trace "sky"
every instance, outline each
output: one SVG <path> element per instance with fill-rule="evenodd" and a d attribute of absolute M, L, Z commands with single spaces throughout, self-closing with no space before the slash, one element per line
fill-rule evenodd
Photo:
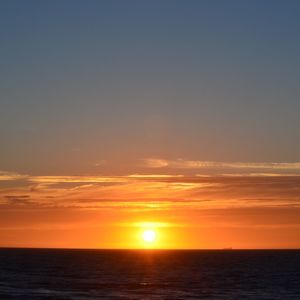
<path fill-rule="evenodd" d="M 163 248 L 300 248 L 300 87 L 298 81 L 300 73 L 300 1 L 254 0 L 230 0 L 100 1 L 92 0 L 18 1 L 12 0 L 0 2 L 0 246 L 19 247 L 132 248 L 149 247 L 140 238 L 141 232 L 150 227 L 157 231 L 157 241 L 150 247 Z"/>

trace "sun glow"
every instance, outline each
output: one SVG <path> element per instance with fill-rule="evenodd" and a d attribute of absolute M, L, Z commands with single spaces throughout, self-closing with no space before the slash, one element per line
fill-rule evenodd
<path fill-rule="evenodd" d="M 132 227 L 136 227 L 136 229 L 132 231 L 134 240 L 132 240 L 132 248 L 149 249 L 155 249 L 172 248 L 171 242 L 174 236 L 172 232 L 171 228 L 173 224 L 166 222 L 153 220 L 149 221 L 133 221 L 130 223 Z"/>
<path fill-rule="evenodd" d="M 148 230 L 143 231 L 142 236 L 143 240 L 148 243 L 152 243 L 155 242 L 156 238 L 156 233 L 155 231 L 151 229 L 146 229 Z"/>

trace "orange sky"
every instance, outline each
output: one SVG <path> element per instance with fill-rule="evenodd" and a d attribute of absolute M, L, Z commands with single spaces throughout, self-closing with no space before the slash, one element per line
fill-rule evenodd
<path fill-rule="evenodd" d="M 227 164 L 218 162 L 167 161 L 160 159 L 150 159 L 142 162 L 144 170 L 149 172 L 142 175 L 134 174 L 115 176 L 52 176 L 37 176 L 5 172 L 0 172 L 0 246 L 35 247 L 124 248 L 143 248 L 147 246 L 141 239 L 141 231 L 150 227 L 157 231 L 157 241 L 150 247 L 161 248 L 222 248 L 226 247 L 241 248 L 300 248 L 300 209 L 299 205 L 300 183 L 299 164 L 251 163 L 246 164 L 236 163 Z"/>

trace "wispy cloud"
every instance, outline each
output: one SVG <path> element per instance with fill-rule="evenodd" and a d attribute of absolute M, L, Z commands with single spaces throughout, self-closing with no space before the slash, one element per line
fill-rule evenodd
<path fill-rule="evenodd" d="M 279 173 L 274 176 L 268 173 L 264 175 L 260 174 L 247 176 L 236 174 L 209 176 L 187 175 L 141 174 L 131 174 L 120 176 L 26 176 L 20 183 L 18 174 L 15 178 L 14 187 L 10 184 L 0 190 L 0 204 L 2 208 L 9 207 L 48 207 L 110 209 L 137 209 L 152 210 L 197 209 L 239 207 L 300 207 L 300 175 L 281 176 Z M 14 180 L 11 175 L 10 180 Z"/>
<path fill-rule="evenodd" d="M 19 174 L 15 172 L 0 171 L 0 181 L 8 181 L 15 180 L 26 179 L 28 176 L 27 175 Z"/>
<path fill-rule="evenodd" d="M 300 162 L 294 162 L 290 163 L 284 162 L 222 162 L 208 161 L 188 160 L 180 159 L 172 160 L 168 160 L 152 158 L 148 158 L 143 160 L 143 166 L 150 168 L 163 168 L 186 169 L 240 169 L 263 170 L 285 170 L 300 171 Z"/>
<path fill-rule="evenodd" d="M 17 205 L 27 205 L 31 204 L 30 199 L 30 195 L 8 195 L 4 196 L 4 200 L 5 199 L 7 203 L 6 204 L 14 206 Z"/>
<path fill-rule="evenodd" d="M 32 176 L 28 178 L 29 181 L 37 183 L 46 183 L 50 184 L 67 183 L 117 183 L 126 182 L 126 178 L 125 178 L 118 176 L 113 177 L 103 176 Z"/>

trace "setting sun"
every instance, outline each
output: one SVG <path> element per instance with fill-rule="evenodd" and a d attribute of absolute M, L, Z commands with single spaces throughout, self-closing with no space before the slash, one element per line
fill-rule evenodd
<path fill-rule="evenodd" d="M 147 229 L 149 230 L 145 230 L 142 234 L 142 237 L 145 242 L 149 243 L 153 243 L 156 239 L 156 232 L 154 230 L 150 229 Z"/>

